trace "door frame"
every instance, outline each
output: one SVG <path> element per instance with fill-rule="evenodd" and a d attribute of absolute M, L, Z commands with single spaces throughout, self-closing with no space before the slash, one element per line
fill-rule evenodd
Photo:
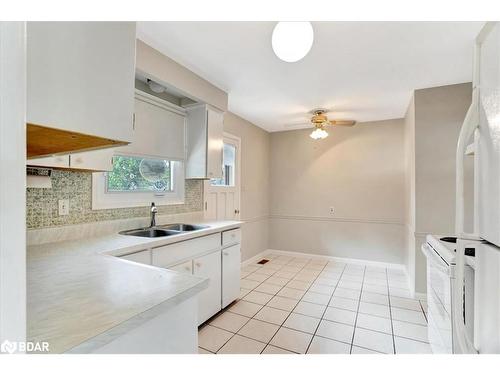
<path fill-rule="evenodd" d="M 236 156 L 235 181 L 237 188 L 237 205 L 238 213 L 235 219 L 239 220 L 241 217 L 241 138 L 233 134 L 227 132 L 223 132 L 223 142 L 227 139 L 231 141 L 236 144 L 237 149 Z M 224 191 L 225 187 L 223 186 L 210 186 L 210 179 L 206 179 L 203 185 L 204 190 L 203 201 L 203 211 L 205 217 L 207 210 L 207 189 L 214 189 L 214 191 Z"/>

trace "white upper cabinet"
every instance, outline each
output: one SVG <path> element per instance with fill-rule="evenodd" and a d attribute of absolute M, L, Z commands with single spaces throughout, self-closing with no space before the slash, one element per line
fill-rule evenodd
<path fill-rule="evenodd" d="M 222 178 L 223 141 L 223 112 L 216 109 L 205 104 L 187 106 L 187 151 L 186 178 Z"/>
<path fill-rule="evenodd" d="M 115 151 L 111 148 L 102 150 L 90 151 L 83 152 L 70 154 L 70 168 L 78 170 L 101 171 L 111 171 L 113 168 L 113 156 Z"/>
<path fill-rule="evenodd" d="M 115 151 L 112 147 L 107 149 L 73 153 L 66 155 L 58 155 L 47 157 L 28 159 L 25 164 L 29 166 L 52 168 L 97 171 L 111 171 L 113 167 L 113 163 L 112 159 Z"/>
<path fill-rule="evenodd" d="M 27 22 L 27 123 L 76 132 L 124 142 L 132 142 L 133 132 L 136 28 L 135 22 Z"/>
<path fill-rule="evenodd" d="M 152 95 L 136 90 L 135 107 L 135 115 L 134 136 L 131 144 L 127 146 L 117 149 L 117 152 L 146 156 L 152 156 L 166 159 L 183 161 L 185 157 L 185 119 L 186 113 L 184 109 Z"/>

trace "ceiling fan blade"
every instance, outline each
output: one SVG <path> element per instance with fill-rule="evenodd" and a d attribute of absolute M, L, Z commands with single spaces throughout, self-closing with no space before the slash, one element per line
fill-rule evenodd
<path fill-rule="evenodd" d="M 352 126 L 356 124 L 356 121 L 350 120 L 330 120 L 329 123 L 330 125 L 341 126 Z"/>

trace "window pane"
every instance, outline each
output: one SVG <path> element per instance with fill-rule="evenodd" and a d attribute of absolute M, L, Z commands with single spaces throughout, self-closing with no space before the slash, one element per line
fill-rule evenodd
<path fill-rule="evenodd" d="M 172 177 L 172 162 L 168 160 L 154 159 L 138 157 L 124 156 L 115 156 L 113 159 L 113 170 L 107 173 L 107 192 L 164 192 L 173 190 Z"/>
<path fill-rule="evenodd" d="M 234 186 L 235 182 L 235 169 L 236 147 L 230 144 L 224 143 L 223 152 L 223 174 L 222 178 L 218 179 L 211 179 L 211 185 L 216 186 Z"/>

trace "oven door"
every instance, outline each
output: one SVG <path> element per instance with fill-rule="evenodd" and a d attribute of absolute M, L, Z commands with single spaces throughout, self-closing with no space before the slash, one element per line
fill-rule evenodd
<path fill-rule="evenodd" d="M 453 352 L 452 317 L 452 284 L 450 276 L 450 266 L 427 244 L 422 244 L 422 251 L 427 259 L 427 284 L 428 320 L 428 337 L 433 353 L 451 354 Z"/>

